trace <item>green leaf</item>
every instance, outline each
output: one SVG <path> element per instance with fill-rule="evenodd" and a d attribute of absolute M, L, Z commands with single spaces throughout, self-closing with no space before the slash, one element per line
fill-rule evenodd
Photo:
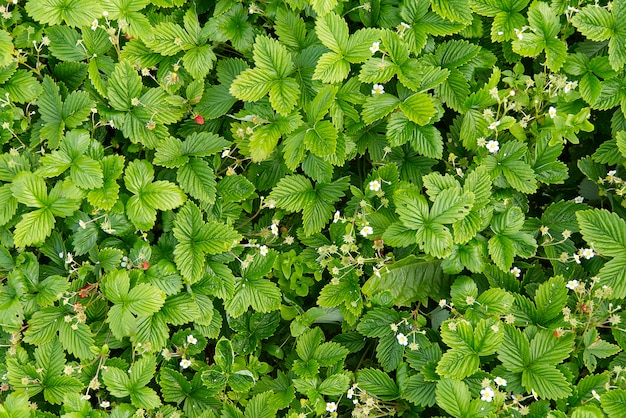
<path fill-rule="evenodd" d="M 255 190 L 254 185 L 244 177 L 240 175 L 233 175 L 225 177 L 217 183 L 217 193 L 223 202 L 240 202 L 245 200 L 253 194 Z"/>
<path fill-rule="evenodd" d="M 62 104 L 58 86 L 54 82 L 50 77 L 46 75 L 42 83 L 42 93 L 38 99 L 38 105 L 41 118 L 44 123 L 41 134 L 43 139 L 48 139 L 51 143 L 51 148 L 55 148 L 60 140 L 65 127 L 62 118 Z"/>
<path fill-rule="evenodd" d="M 138 284 L 130 290 L 128 294 L 124 299 L 124 303 L 127 308 L 136 315 L 141 316 L 146 316 L 158 311 L 163 306 L 165 299 L 165 293 L 159 289 L 149 284 Z"/>
<path fill-rule="evenodd" d="M 613 389 L 601 395 L 601 404 L 604 412 L 611 418 L 617 418 L 621 417 L 626 406 L 626 390 L 618 389 Z"/>
<path fill-rule="evenodd" d="M 432 5 L 433 11 L 443 18 L 455 22 L 459 22 L 467 25 L 471 23 L 472 19 L 472 12 L 470 7 L 469 0 L 433 0 Z"/>
<path fill-rule="evenodd" d="M 47 205 L 49 200 L 47 194 L 47 188 L 44 180 L 40 177 L 34 174 L 27 172 L 22 172 L 16 176 L 12 183 L 11 188 L 13 195 L 19 203 L 21 203 L 31 207 L 41 208 Z"/>
<path fill-rule="evenodd" d="M 560 276 L 556 276 L 546 282 L 541 284 L 537 290 L 535 296 L 535 302 L 537 306 L 537 319 L 540 324 L 545 325 L 558 316 L 561 312 L 567 301 L 567 290 L 564 279 Z"/>
<path fill-rule="evenodd" d="M 577 29 L 589 40 L 599 42 L 610 38 L 613 33 L 614 20 L 609 11 L 605 8 L 595 5 L 588 5 L 582 9 L 572 17 L 572 22 Z"/>
<path fill-rule="evenodd" d="M 183 65 L 187 71 L 191 74 L 194 79 L 201 80 L 205 78 L 212 68 L 217 58 L 213 50 L 211 45 L 202 45 L 192 48 L 186 52 L 182 59 Z"/>
<path fill-rule="evenodd" d="M 241 316 L 250 307 L 259 312 L 270 312 L 278 309 L 282 300 L 279 288 L 272 282 L 264 278 L 252 279 L 243 278 L 236 282 L 234 294 L 231 299 L 224 301 L 224 306 L 229 315 L 236 317 Z"/>
<path fill-rule="evenodd" d="M 522 372 L 531 361 L 530 349 L 530 345 L 527 339 L 522 332 L 514 327 L 506 325 L 504 328 L 504 336 L 503 341 L 498 351 L 498 358 L 502 363 L 505 368 L 513 372 Z"/>
<path fill-rule="evenodd" d="M 162 396 L 165 402 L 172 402 L 179 404 L 185 400 L 191 391 L 191 385 L 182 374 L 169 368 L 163 367 L 160 371 L 160 383 Z"/>
<path fill-rule="evenodd" d="M 129 390 L 130 386 L 130 379 L 127 373 L 123 371 L 116 367 L 108 366 L 102 373 L 102 378 L 110 394 L 116 397 L 121 398 L 128 396 L 130 392 Z"/>
<path fill-rule="evenodd" d="M 47 208 L 41 208 L 23 215 L 21 221 L 16 225 L 14 233 L 14 242 L 16 247 L 22 247 L 42 243 L 51 234 L 55 224 L 55 219 L 51 210 Z"/>
<path fill-rule="evenodd" d="M 416 93 L 404 100 L 400 105 L 400 110 L 402 110 L 409 120 L 421 126 L 426 125 L 435 114 L 436 112 L 435 106 L 430 96 L 423 93 Z"/>
<path fill-rule="evenodd" d="M 0 30 L 0 68 L 9 65 L 13 60 L 13 51 L 14 49 L 11 35 L 5 30 Z"/>
<path fill-rule="evenodd" d="M 387 374 L 380 370 L 369 368 L 359 370 L 357 374 L 357 382 L 360 388 L 372 394 L 380 399 L 387 401 L 391 401 L 397 399 L 400 395 L 399 389 L 394 381 Z"/>
<path fill-rule="evenodd" d="M 449 414 L 455 417 L 467 417 L 470 406 L 471 395 L 467 386 L 463 381 L 444 378 L 437 383 L 436 392 L 436 396 L 437 404 Z"/>
<path fill-rule="evenodd" d="M 336 153 L 338 133 L 336 129 L 330 121 L 319 121 L 313 126 L 306 130 L 304 138 L 304 143 L 308 150 L 314 154 L 320 156 L 324 156 Z"/>
<path fill-rule="evenodd" d="M 268 198 L 276 200 L 276 205 L 285 209 L 291 212 L 299 211 L 310 205 L 315 199 L 313 187 L 308 179 L 301 175 L 293 175 L 282 178 L 273 189 Z"/>
<path fill-rule="evenodd" d="M 151 164 L 144 160 L 135 160 L 127 166 L 124 179 L 127 189 L 134 194 L 128 201 L 126 205 L 126 212 L 129 219 L 138 229 L 147 230 L 151 229 L 154 225 L 156 221 L 156 210 L 170 210 L 180 206 L 184 203 L 186 196 L 176 185 L 167 181 L 160 181 L 152 182 L 154 175 L 154 170 Z"/>
<path fill-rule="evenodd" d="M 64 22 L 69 26 L 80 26 L 78 27 L 90 26 L 92 21 L 102 15 L 102 10 L 99 4 L 95 4 L 88 0 L 73 0 L 69 3 L 63 0 L 46 0 L 42 1 L 36 0 L 29 0 L 25 6 L 27 13 L 34 19 L 43 24 L 47 24 L 51 26 L 60 24 Z"/>
<path fill-rule="evenodd" d="M 610 212 L 605 209 L 595 209 L 597 210 L 577 211 L 576 217 L 580 226 L 580 230 L 586 242 L 596 251 L 600 254 L 613 257 L 623 257 L 626 253 L 626 221 L 620 218 L 616 213 Z"/>
<path fill-rule="evenodd" d="M 329 13 L 316 20 L 316 33 L 318 38 L 326 47 L 335 52 L 342 54 L 347 52 L 346 48 L 349 38 L 349 32 L 347 23 L 343 18 L 335 13 Z"/>
<path fill-rule="evenodd" d="M 362 117 L 366 124 L 370 124 L 388 115 L 396 109 L 400 105 L 401 101 L 396 97 L 387 93 L 378 94 L 368 97 L 363 107 Z"/>
<path fill-rule="evenodd" d="M 88 195 L 88 199 L 90 203 L 97 208 L 108 210 L 112 208 L 118 200 L 119 192 L 119 185 L 116 180 L 121 176 L 124 166 L 124 157 L 119 155 L 107 155 L 99 161 L 102 169 L 103 178 L 103 183 L 102 187 L 91 190 Z"/>
<path fill-rule="evenodd" d="M 128 111 L 132 109 L 133 105 L 133 99 L 138 100 L 141 95 L 143 86 L 142 81 L 136 70 L 132 67 L 128 61 L 123 61 L 115 65 L 115 68 L 108 81 L 107 94 L 111 105 L 115 110 L 124 111 Z"/>
<path fill-rule="evenodd" d="M 191 196 L 201 201 L 211 204 L 215 203 L 216 190 L 216 182 L 215 175 L 213 171 L 206 161 L 198 158 L 191 158 L 188 163 L 179 168 L 177 175 L 177 180 L 183 190 L 187 192 Z"/>
<path fill-rule="evenodd" d="M 59 340 L 66 351 L 82 360 L 87 360 L 91 359 L 95 356 L 90 347 L 95 346 L 95 342 L 89 326 L 83 323 L 74 323 L 77 327 L 75 330 L 72 324 L 59 320 L 58 328 L 59 330 Z"/>
<path fill-rule="evenodd" d="M 321 56 L 317 62 L 313 76 L 313 80 L 320 80 L 325 83 L 337 83 L 342 81 L 349 75 L 350 69 L 350 64 L 341 54 L 334 52 L 327 52 Z"/>
<path fill-rule="evenodd" d="M 395 263 L 388 265 L 386 270 L 381 273 L 381 277 L 374 275 L 363 285 L 363 293 L 370 297 L 383 292 L 389 292 L 393 299 L 395 305 L 403 306 L 407 306 L 416 301 L 426 301 L 428 297 L 435 299 L 445 296 L 440 291 L 440 287 L 445 279 L 440 267 L 440 261 L 434 260 L 429 261 L 420 259 L 414 256 L 409 256 Z"/>
<path fill-rule="evenodd" d="M 546 65 L 553 71 L 558 71 L 564 63 L 567 56 L 567 47 L 565 43 L 557 37 L 561 28 L 559 17 L 555 15 L 548 4 L 543 2 L 536 2 L 529 7 L 528 14 L 529 24 L 535 33 L 523 33 L 521 39 L 517 39 L 513 41 L 513 51 L 524 56 L 535 56 L 545 49 L 546 57 Z"/>
<path fill-rule="evenodd" d="M 206 254 L 219 254 L 229 250 L 241 240 L 241 236 L 231 227 L 217 222 L 203 223 L 201 212 L 195 204 L 188 202 L 179 212 L 174 223 L 173 233 L 178 242 L 174 251 L 174 259 L 178 268 L 184 277 L 192 283 L 198 281 L 202 276 L 206 262 L 205 258 Z"/>
<path fill-rule="evenodd" d="M 81 391 L 84 387 L 82 383 L 76 378 L 68 376 L 51 376 L 53 377 L 46 378 L 43 383 L 44 387 L 44 398 L 52 404 L 62 404 L 66 396 Z"/>
<path fill-rule="evenodd" d="M 89 58 L 88 52 L 84 46 L 80 44 L 79 39 L 81 39 L 80 33 L 78 31 L 67 26 L 58 25 L 47 28 L 46 33 L 50 40 L 50 44 L 49 48 L 58 59 L 65 61 L 81 61 Z"/>
<path fill-rule="evenodd" d="M 522 375 L 522 384 L 528 389 L 534 389 L 539 396 L 549 399 L 560 399 L 568 397 L 572 392 L 571 387 L 563 373 L 556 369 L 556 367 L 543 364 L 532 364 Z"/>

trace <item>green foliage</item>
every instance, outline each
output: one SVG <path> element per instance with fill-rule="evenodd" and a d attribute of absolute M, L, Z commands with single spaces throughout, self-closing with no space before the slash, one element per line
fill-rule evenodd
<path fill-rule="evenodd" d="M 290 418 L 330 416 L 577 417 L 623 417 L 626 337 L 622 307 L 626 294 L 626 2 L 497 0 L 320 0 L 191 2 L 186 0 L 29 0 L 3 2 L 0 34 L 0 417 L 93 417 Z"/>

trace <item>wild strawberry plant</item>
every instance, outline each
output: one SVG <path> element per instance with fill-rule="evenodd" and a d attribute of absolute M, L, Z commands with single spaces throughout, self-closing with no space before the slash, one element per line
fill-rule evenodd
<path fill-rule="evenodd" d="M 340 416 L 565 417 L 622 417 L 626 396 L 625 317 L 626 274 L 626 0 L 374 0 L 200 1 L 174 0 L 10 0 L 0 8 L 0 417 L 73 417 L 235 418 Z"/>

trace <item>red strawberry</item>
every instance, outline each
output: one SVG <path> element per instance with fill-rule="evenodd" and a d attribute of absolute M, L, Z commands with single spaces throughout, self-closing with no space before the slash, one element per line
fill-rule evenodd
<path fill-rule="evenodd" d="M 144 261 L 143 263 L 142 261 L 142 267 L 145 271 L 146 270 L 148 269 L 150 265 L 149 266 L 149 262 Z"/>
<path fill-rule="evenodd" d="M 198 114 L 199 115 L 195 116 L 194 120 L 197 124 L 202 125 L 204 124 L 204 119 L 202 115 Z"/>

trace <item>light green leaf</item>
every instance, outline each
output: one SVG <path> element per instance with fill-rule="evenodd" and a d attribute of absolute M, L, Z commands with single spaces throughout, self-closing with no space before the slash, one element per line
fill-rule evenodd
<path fill-rule="evenodd" d="M 215 174 L 206 161 L 196 158 L 192 158 L 188 163 L 179 168 L 177 175 L 177 180 L 183 190 L 187 192 L 191 196 L 201 201 L 211 204 L 215 203 L 216 189 L 216 185 Z"/>
<path fill-rule="evenodd" d="M 23 215 L 22 220 L 16 225 L 14 233 L 14 241 L 16 247 L 23 247 L 41 243 L 51 234 L 55 224 L 55 218 L 50 208 L 41 208 Z"/>
<path fill-rule="evenodd" d="M 132 109 L 133 105 L 133 100 L 138 101 L 141 94 L 143 85 L 141 79 L 136 70 L 132 67 L 128 61 L 123 61 L 115 65 L 115 68 L 108 81 L 107 94 L 111 105 L 115 110 L 124 111 L 128 111 Z"/>
<path fill-rule="evenodd" d="M 601 404 L 604 412 L 608 414 L 609 418 L 619 418 L 623 415 L 624 409 L 626 406 L 626 390 L 618 389 L 613 389 L 607 392 L 602 395 L 601 400 Z"/>
<path fill-rule="evenodd" d="M 124 303 L 127 308 L 136 315 L 141 316 L 147 316 L 159 310 L 163 305 L 165 301 L 165 293 L 159 289 L 151 285 L 143 283 L 144 284 L 139 284 L 132 288 L 126 297 L 124 297 Z"/>
<path fill-rule="evenodd" d="M 463 381 L 444 378 L 437 383 L 436 392 L 436 396 L 437 404 L 453 417 L 467 417 L 470 406 L 471 395 L 467 386 Z"/>
<path fill-rule="evenodd" d="M 329 49 L 337 53 L 347 53 L 346 47 L 349 39 L 349 35 L 348 26 L 345 20 L 340 16 L 335 13 L 329 13 L 316 20 L 316 34 L 320 41 Z M 369 43 L 368 48 L 372 45 Z"/>
<path fill-rule="evenodd" d="M 254 193 L 255 189 L 254 185 L 244 177 L 240 175 L 234 175 L 225 177 L 217 183 L 217 192 L 223 202 L 240 202 L 245 200 L 251 196 Z"/>
<path fill-rule="evenodd" d="M 203 80 L 212 68 L 217 58 L 210 45 L 203 45 L 201 46 L 195 47 L 186 52 L 182 59 L 183 65 L 187 71 L 191 74 L 193 78 Z"/>
<path fill-rule="evenodd" d="M 313 80 L 320 80 L 325 83 L 337 83 L 342 81 L 349 75 L 350 69 L 350 63 L 338 53 L 334 52 L 327 52 L 322 55 L 317 62 L 313 76 Z"/>
<path fill-rule="evenodd" d="M 620 218 L 616 213 L 610 212 L 605 209 L 595 209 L 597 210 L 577 211 L 576 216 L 581 232 L 586 242 L 600 254 L 613 257 L 623 257 L 626 253 L 626 221 Z"/>
<path fill-rule="evenodd" d="M 368 97 L 363 107 L 362 117 L 365 123 L 370 124 L 388 115 L 396 109 L 400 105 L 401 101 L 396 97 L 387 93 L 378 94 Z"/>
<path fill-rule="evenodd" d="M 572 392 L 571 386 L 562 372 L 556 369 L 556 367 L 543 364 L 532 364 L 522 375 L 522 383 L 528 391 L 534 389 L 538 396 L 549 399 L 560 399 L 568 397 Z"/>
<path fill-rule="evenodd" d="M 314 190 L 309 180 L 305 177 L 301 175 L 293 175 L 282 178 L 273 189 L 268 198 L 276 200 L 276 205 L 289 211 L 294 212 L 302 210 L 313 202 L 315 198 Z"/>
<path fill-rule="evenodd" d="M 436 110 L 433 101 L 427 94 L 421 93 L 416 93 L 409 97 L 400 104 L 400 109 L 402 110 L 409 120 L 421 126 L 426 125 L 435 114 Z"/>
<path fill-rule="evenodd" d="M 396 399 L 400 396 L 400 392 L 395 382 L 390 378 L 388 374 L 378 369 L 369 368 L 359 370 L 357 374 L 357 382 L 360 388 L 372 394 L 378 398 L 387 401 L 391 401 Z"/>
<path fill-rule="evenodd" d="M 13 60 L 13 51 L 14 49 L 11 35 L 7 31 L 3 29 L 0 32 L 0 67 L 4 67 L 9 65 Z"/>
<path fill-rule="evenodd" d="M 605 8 L 601 7 L 598 5 L 588 5 L 582 9 L 572 17 L 572 23 L 588 40 L 599 42 L 610 38 L 613 33 L 614 20 L 610 12 Z"/>
<path fill-rule="evenodd" d="M 69 26 L 89 26 L 94 19 L 102 15 L 102 10 L 99 3 L 95 4 L 88 0 L 73 0 L 69 1 L 61 0 L 29 0 L 26 4 L 25 8 L 29 15 L 42 24 L 57 25 L 64 22 Z"/>
<path fill-rule="evenodd" d="M 436 299 L 444 296 L 440 290 L 440 286 L 446 280 L 440 267 L 441 262 L 437 260 L 426 260 L 420 259 L 414 256 L 409 256 L 397 262 L 390 264 L 384 272 L 381 272 L 381 277 L 374 275 L 363 285 L 363 293 L 368 296 L 372 297 L 380 293 L 389 292 L 394 300 L 394 305 L 407 306 L 416 301 L 425 301 L 429 297 Z"/>
<path fill-rule="evenodd" d="M 467 25 L 471 23 L 472 19 L 472 15 L 469 0 L 433 0 L 432 5 L 433 11 L 443 18 L 455 22 L 459 22 Z"/>
<path fill-rule="evenodd" d="M 314 155 L 323 156 L 335 153 L 337 144 L 338 132 L 331 122 L 327 121 L 319 121 L 313 126 L 306 130 L 304 138 L 304 143 L 308 150 L 310 150 Z"/>
<path fill-rule="evenodd" d="M 251 307 L 258 312 L 270 312 L 276 310 L 280 307 L 281 297 L 281 293 L 276 284 L 264 278 L 252 279 L 243 278 L 236 282 L 233 297 L 224 301 L 224 306 L 229 315 L 235 317 L 239 317 Z"/>

